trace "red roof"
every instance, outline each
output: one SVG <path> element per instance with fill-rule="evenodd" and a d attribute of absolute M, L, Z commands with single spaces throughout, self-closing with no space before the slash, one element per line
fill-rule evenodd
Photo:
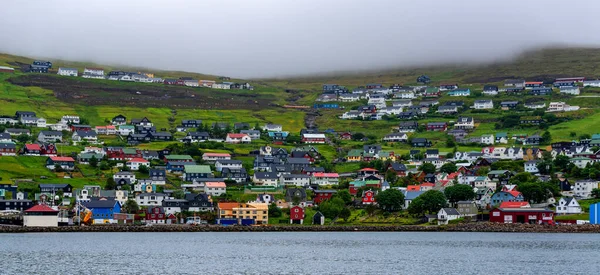
<path fill-rule="evenodd" d="M 57 213 L 60 211 L 55 210 L 48 206 L 44 204 L 37 204 L 39 205 L 34 205 L 34 206 L 24 211 L 27 212 L 48 212 L 52 213 L 53 212 Z"/>
<path fill-rule="evenodd" d="M 526 82 L 526 84 L 543 84 L 543 82 L 540 82 L 535 81 L 531 82 Z"/>
<path fill-rule="evenodd" d="M 237 139 L 249 136 L 247 134 L 237 133 L 230 133 L 226 135 L 230 138 L 239 138 Z"/>
<path fill-rule="evenodd" d="M 522 192 L 516 191 L 509 191 L 506 193 L 509 193 L 515 197 L 519 196 L 521 193 Z"/>
<path fill-rule="evenodd" d="M 408 185 L 407 187 L 407 191 L 420 191 L 420 185 Z"/>
<path fill-rule="evenodd" d="M 316 177 L 326 177 L 335 178 L 339 177 L 339 174 L 337 173 L 314 173 L 313 175 Z"/>
<path fill-rule="evenodd" d="M 60 157 L 56 156 L 56 157 L 53 156 L 49 158 L 54 161 L 69 161 L 74 162 L 75 160 L 73 158 L 69 157 Z"/>
<path fill-rule="evenodd" d="M 461 173 L 456 172 L 448 174 L 448 178 L 447 176 L 448 180 L 450 180 L 454 179 Z"/>
<path fill-rule="evenodd" d="M 27 150 L 39 150 L 37 151 L 41 150 L 41 148 L 39 144 L 27 144 L 25 145 Z"/>
<path fill-rule="evenodd" d="M 214 157 L 230 157 L 232 156 L 228 153 L 204 153 L 203 156 Z"/>
<path fill-rule="evenodd" d="M 373 168 L 365 168 L 358 170 L 361 171 L 374 171 L 376 172 L 379 171 Z"/>
<path fill-rule="evenodd" d="M 432 187 L 436 186 L 435 185 L 434 183 L 424 182 L 426 183 L 422 183 L 421 186 Z"/>
<path fill-rule="evenodd" d="M 502 202 L 499 207 L 500 208 L 518 208 L 529 207 L 529 203 L 527 202 Z"/>
<path fill-rule="evenodd" d="M 132 158 L 129 162 L 128 160 L 128 164 L 130 162 L 135 162 L 148 163 L 148 161 L 142 158 Z"/>

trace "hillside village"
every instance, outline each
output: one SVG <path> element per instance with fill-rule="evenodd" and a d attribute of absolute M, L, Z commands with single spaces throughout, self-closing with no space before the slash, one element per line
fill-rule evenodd
<path fill-rule="evenodd" d="M 542 97 L 554 93 L 566 97 L 580 94 L 580 90 L 600 86 L 600 80 L 588 80 L 581 77 L 559 78 L 550 82 L 506 79 L 503 88 L 492 84 L 484 86 L 477 99 L 472 98 L 475 91 L 455 83 L 430 86 L 426 76 L 420 76 L 421 86 L 370 84 L 351 90 L 336 84 L 326 84 L 313 109 L 338 110 L 337 120 L 394 121 L 398 124 L 379 140 L 361 131 L 306 128 L 294 133 L 281 124 L 253 125 L 248 121 L 207 123 L 200 117 L 183 118 L 174 128 L 158 128 L 147 116 L 128 117 L 120 114 L 100 125 L 90 125 L 89 118 L 66 113 L 58 121 L 50 121 L 25 108 L 12 114 L 0 112 L 0 157 L 28 163 L 25 169 L 46 169 L 53 179 L 31 173 L 27 178 L 10 178 L 13 183 L 0 185 L 0 209 L 6 221 L 27 226 L 50 226 L 82 224 L 198 224 L 245 225 L 286 224 L 320 225 L 333 223 L 344 224 L 441 224 L 484 221 L 506 223 L 586 223 L 591 207 L 600 201 L 600 134 L 586 136 L 573 133 L 571 141 L 554 142 L 546 127 L 571 118 L 562 114 L 581 109 L 561 101 L 546 102 Z M 86 68 L 81 75 L 77 69 L 59 68 L 57 74 L 62 76 L 212 88 L 254 90 L 250 84 L 189 79 L 159 79 L 149 73 L 112 71 L 105 75 L 102 68 Z M 480 124 L 472 114 L 498 114 L 497 128 L 483 134 L 473 134 Z M 52 62 L 36 61 L 21 71 L 29 73 L 50 73 Z M 445 147 L 431 140 L 430 133 L 446 135 Z M 537 130 L 536 134 L 527 134 L 511 131 L 518 126 Z M 510 95 L 523 100 L 493 100 L 500 95 Z M 12 68 L 1 67 L 0 73 L 13 73 Z M 86 178 L 94 178 L 93 184 L 86 183 Z"/>

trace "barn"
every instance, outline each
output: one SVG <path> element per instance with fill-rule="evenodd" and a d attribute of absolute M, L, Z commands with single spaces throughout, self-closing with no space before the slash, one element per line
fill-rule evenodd
<path fill-rule="evenodd" d="M 542 208 L 496 208 L 490 211 L 490 222 L 505 223 L 518 223 L 541 224 L 552 224 L 554 221 L 554 211 Z"/>

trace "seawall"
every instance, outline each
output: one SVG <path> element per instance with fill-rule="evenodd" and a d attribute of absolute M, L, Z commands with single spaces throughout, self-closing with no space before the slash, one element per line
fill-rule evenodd
<path fill-rule="evenodd" d="M 321 226 L 303 226 L 281 225 L 257 226 L 229 226 L 207 225 L 194 226 L 188 225 L 155 225 L 149 226 L 115 225 L 75 226 L 53 227 L 32 227 L 10 226 L 0 226 L 0 233 L 29 233 L 52 232 L 508 232 L 531 233 L 600 233 L 600 225 L 562 225 L 558 226 L 542 225 L 516 224 L 508 224 L 488 223 L 482 222 L 480 223 L 472 223 L 452 225 L 432 226 L 370 226 L 366 225 L 352 226 L 331 225 Z"/>

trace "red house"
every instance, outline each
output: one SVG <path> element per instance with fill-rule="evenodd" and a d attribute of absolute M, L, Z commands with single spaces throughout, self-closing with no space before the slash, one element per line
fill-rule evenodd
<path fill-rule="evenodd" d="M 55 145 L 53 144 L 43 144 L 39 146 L 40 148 L 40 155 L 43 156 L 57 156 L 57 150 Z"/>
<path fill-rule="evenodd" d="M 339 134 L 339 138 L 342 140 L 351 140 L 352 138 L 352 134 L 349 132 L 346 132 Z"/>
<path fill-rule="evenodd" d="M 72 132 L 79 131 L 92 131 L 92 130 L 91 126 L 87 125 L 81 125 L 73 124 L 75 125 L 71 125 L 70 128 Z"/>
<path fill-rule="evenodd" d="M 23 150 L 22 154 L 25 155 L 36 156 L 40 156 L 41 154 L 41 148 L 39 144 L 25 144 L 24 148 L 23 146 Z"/>
<path fill-rule="evenodd" d="M 446 131 L 447 129 L 447 123 L 445 122 L 431 122 L 426 124 L 428 125 L 426 127 L 428 132 L 429 131 Z"/>
<path fill-rule="evenodd" d="M 541 224 L 554 224 L 554 211 L 542 208 L 496 208 L 491 210 L 489 214 L 490 218 L 490 222 L 505 223 L 518 223 Z"/>
<path fill-rule="evenodd" d="M 315 204 L 319 204 L 324 201 L 331 199 L 331 197 L 337 192 L 334 190 L 315 190 L 314 192 L 314 196 L 313 201 Z"/>
<path fill-rule="evenodd" d="M 366 205 L 367 204 L 374 204 L 375 202 L 375 192 L 371 190 L 368 190 L 363 192 L 362 200 L 362 204 Z"/>
<path fill-rule="evenodd" d="M 303 143 L 314 144 L 325 144 L 326 142 L 326 136 L 323 134 L 308 134 L 306 133 L 302 135 L 302 141 Z"/>
<path fill-rule="evenodd" d="M 295 206 L 290 209 L 290 224 L 303 224 L 304 214 L 304 210 L 302 207 L 298 206 Z"/>
<path fill-rule="evenodd" d="M 149 223 L 156 224 L 164 224 L 166 219 L 166 216 L 162 207 L 156 206 L 155 207 L 151 207 L 146 210 L 146 223 L 149 224 Z"/>

